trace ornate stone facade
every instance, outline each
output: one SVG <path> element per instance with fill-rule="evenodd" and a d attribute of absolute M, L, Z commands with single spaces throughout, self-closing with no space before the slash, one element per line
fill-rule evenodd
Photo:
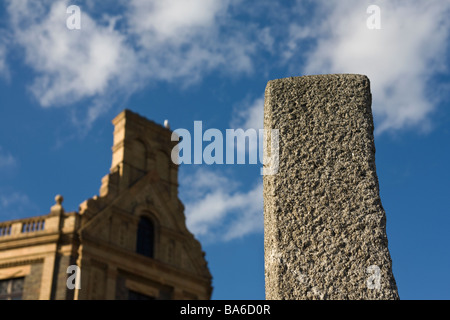
<path fill-rule="evenodd" d="M 200 244 L 186 227 L 183 205 L 178 197 L 178 168 L 171 160 L 171 151 L 176 143 L 171 141 L 171 131 L 148 120 L 126 109 L 113 120 L 115 128 L 111 172 L 103 178 L 99 196 L 84 201 L 77 212 L 66 213 L 63 208 L 61 195 L 56 197 L 56 202 L 48 215 L 0 223 L 0 298 L 15 298 L 11 294 L 22 286 L 21 299 L 210 299 L 212 290 L 210 273 Z M 69 289 L 67 283 L 71 274 L 66 271 L 71 264 L 80 267 L 80 288 Z"/>

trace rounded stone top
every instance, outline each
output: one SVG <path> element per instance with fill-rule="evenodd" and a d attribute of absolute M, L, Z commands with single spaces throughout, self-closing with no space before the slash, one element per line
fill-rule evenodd
<path fill-rule="evenodd" d="M 63 196 L 59 195 L 56 195 L 55 198 L 56 203 L 60 205 L 61 205 L 64 199 Z"/>

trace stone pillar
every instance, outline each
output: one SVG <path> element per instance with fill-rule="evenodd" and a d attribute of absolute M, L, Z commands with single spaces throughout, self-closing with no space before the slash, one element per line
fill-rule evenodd
<path fill-rule="evenodd" d="M 370 86 L 369 78 L 362 75 L 343 74 L 309 76 L 281 79 L 268 82 L 265 93 L 264 129 L 279 129 L 279 170 L 277 174 L 264 176 L 265 275 L 267 299 L 399 299 L 393 272 L 386 233 L 386 216 L 380 200 L 378 180 L 376 173 Z"/>
<path fill-rule="evenodd" d="M 118 274 L 117 268 L 113 265 L 109 265 L 106 272 L 107 272 L 106 281 L 106 291 L 105 300 L 115 300 L 116 296 L 116 289 L 117 285 L 116 282 Z"/>
<path fill-rule="evenodd" d="M 40 291 L 39 300 L 51 300 L 52 296 L 52 290 L 54 279 L 54 275 L 56 255 L 56 244 L 47 245 L 54 250 L 46 255 L 43 264 Z"/>

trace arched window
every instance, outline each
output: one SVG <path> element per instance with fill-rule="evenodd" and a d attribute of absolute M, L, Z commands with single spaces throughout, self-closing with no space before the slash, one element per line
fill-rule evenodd
<path fill-rule="evenodd" d="M 136 248 L 137 253 L 141 254 L 148 257 L 153 258 L 154 252 L 154 227 L 153 222 L 149 219 L 142 216 L 138 224 L 137 245 L 137 250 Z"/>

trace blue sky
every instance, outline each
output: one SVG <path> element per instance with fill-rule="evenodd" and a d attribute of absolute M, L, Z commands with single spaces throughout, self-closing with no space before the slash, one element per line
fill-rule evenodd
<path fill-rule="evenodd" d="M 284 77 L 330 73 L 365 73 L 371 81 L 375 127 L 376 161 L 382 201 L 387 217 L 387 231 L 395 278 L 402 299 L 450 299 L 450 212 L 449 199 L 450 81 L 449 70 L 450 0 L 398 1 L 302 1 L 186 0 L 78 1 L 40 1 L 12 0 L 0 4 L 0 221 L 49 213 L 55 194 L 63 194 L 65 211 L 76 211 L 80 203 L 98 193 L 102 177 L 107 174 L 111 163 L 112 119 L 126 107 L 161 124 L 168 118 L 172 129 L 181 128 L 193 130 L 194 121 L 203 121 L 203 129 L 262 128 L 263 96 L 267 81 Z M 262 182 L 259 165 L 181 165 L 180 170 L 180 197 L 186 206 L 187 224 L 202 244 L 213 276 L 213 299 L 264 299 Z M 66 25 L 68 5 L 78 5 L 81 10 L 81 29 L 69 30 Z M 380 7 L 381 29 L 368 29 L 367 24 L 369 4 Z"/>

